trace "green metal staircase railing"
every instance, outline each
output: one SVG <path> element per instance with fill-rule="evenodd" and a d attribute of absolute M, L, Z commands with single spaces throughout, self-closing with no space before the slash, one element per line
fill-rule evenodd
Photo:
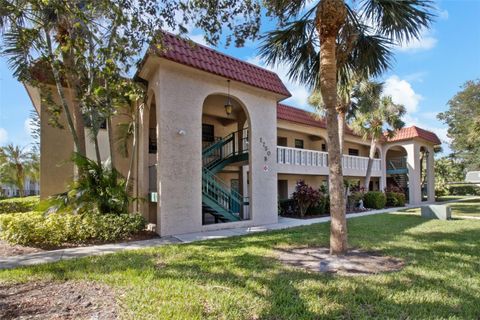
<path fill-rule="evenodd" d="M 214 216 L 216 221 L 220 221 L 224 222 L 241 220 L 242 207 L 248 204 L 248 198 L 244 197 L 236 191 L 231 189 L 226 183 L 219 178 L 216 174 L 228 165 L 248 160 L 248 130 L 244 129 L 233 133 L 205 148 L 202 152 L 202 210 Z"/>

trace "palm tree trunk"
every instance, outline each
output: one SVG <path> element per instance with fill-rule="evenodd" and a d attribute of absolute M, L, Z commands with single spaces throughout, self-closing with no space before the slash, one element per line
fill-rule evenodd
<path fill-rule="evenodd" d="M 321 44 L 320 66 L 320 76 L 322 96 L 327 108 L 328 155 L 329 155 L 329 184 L 330 206 L 331 219 L 330 250 L 331 254 L 344 254 L 347 250 L 347 237 L 346 212 L 344 196 L 343 175 L 341 161 L 341 155 L 338 116 L 336 110 L 336 106 L 337 90 L 335 48 L 336 37 L 330 37 L 323 40 Z"/>
<path fill-rule="evenodd" d="M 369 187 L 371 178 L 371 175 L 376 148 L 376 139 L 373 139 L 372 137 L 369 153 L 369 157 L 367 167 L 366 175 L 364 185 L 366 191 L 369 191 Z"/>
<path fill-rule="evenodd" d="M 347 235 L 346 210 L 344 197 L 343 174 L 342 169 L 340 143 L 338 127 L 337 98 L 337 71 L 336 48 L 336 39 L 341 26 L 344 24 L 347 12 L 343 0 L 321 0 L 317 8 L 317 29 L 320 35 L 320 88 L 322 96 L 326 109 L 328 141 L 329 169 L 329 183 L 330 205 L 331 220 L 330 237 L 330 254 L 344 254 L 347 250 Z"/>
<path fill-rule="evenodd" d="M 340 151 L 343 155 L 344 149 L 344 135 L 346 123 L 346 115 L 344 111 L 342 110 L 340 110 L 338 116 L 338 123 L 339 141 L 339 145 Z"/>

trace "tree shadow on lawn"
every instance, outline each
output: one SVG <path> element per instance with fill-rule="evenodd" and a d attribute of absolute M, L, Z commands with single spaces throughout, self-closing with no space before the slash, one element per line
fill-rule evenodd
<path fill-rule="evenodd" d="M 328 245 L 328 224 L 324 224 L 226 239 L 222 239 L 162 247 L 147 250 L 123 252 L 116 254 L 19 269 L 12 272 L 14 276 L 24 275 L 35 278 L 74 279 L 87 279 L 101 281 L 126 291 L 126 295 L 123 299 L 137 312 L 146 316 L 165 311 L 157 308 L 164 308 L 181 315 L 182 308 L 187 309 L 199 316 L 216 318 L 223 315 L 228 318 L 297 319 L 377 317 L 395 317 L 431 318 L 458 315 L 465 318 L 478 318 L 478 293 L 462 283 L 461 274 L 467 271 L 469 260 L 455 255 L 456 247 L 434 241 L 445 239 L 466 246 L 461 249 L 461 253 L 472 256 L 479 251 L 472 237 L 463 235 L 464 228 L 459 228 L 454 232 L 411 232 L 428 221 L 412 215 L 380 215 L 349 220 L 351 242 L 367 249 L 379 248 L 388 254 L 405 259 L 412 264 L 400 272 L 373 276 L 345 277 L 314 273 L 284 265 L 275 258 L 272 249 L 280 247 Z M 442 265 L 457 269 L 460 273 L 457 278 L 448 279 L 437 273 Z M 419 243 L 421 248 L 399 242 L 402 237 L 412 238 Z M 478 266 L 466 274 L 471 275 Z"/>

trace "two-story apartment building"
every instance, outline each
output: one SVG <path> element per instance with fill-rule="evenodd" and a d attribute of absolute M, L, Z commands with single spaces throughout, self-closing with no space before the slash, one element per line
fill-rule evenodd
<path fill-rule="evenodd" d="M 277 204 L 279 199 L 290 197 L 299 178 L 316 187 L 326 183 L 328 174 L 328 146 L 325 121 L 316 118 L 306 111 L 281 104 L 290 94 L 278 76 L 274 73 L 200 45 L 165 34 L 163 51 L 148 51 L 135 77 L 135 81 L 142 81 L 148 87 L 148 102 L 139 107 L 139 142 L 134 157 L 134 195 L 149 200 L 136 203 L 133 209 L 142 213 L 151 222 L 156 224 L 158 233 L 163 236 L 191 232 L 277 223 L 278 215 Z M 424 199 L 434 201 L 434 147 L 441 143 L 434 133 L 415 127 L 401 129 L 393 138 L 382 141 L 378 148 L 372 174 L 372 188 L 382 190 L 389 186 L 403 187 L 411 204 L 418 204 Z M 62 190 L 73 175 L 73 166 L 64 163 L 73 149 L 71 139 L 44 120 L 49 116 L 42 107 L 38 88 L 26 87 L 42 119 L 41 162 L 41 196 L 45 197 Z M 367 168 L 369 143 L 347 129 L 342 159 L 345 178 L 359 183 L 363 182 Z M 126 175 L 129 159 L 118 159 L 117 167 Z M 102 134 L 102 157 L 108 159 L 108 140 Z M 89 155 L 93 156 L 93 150 L 89 147 Z"/>

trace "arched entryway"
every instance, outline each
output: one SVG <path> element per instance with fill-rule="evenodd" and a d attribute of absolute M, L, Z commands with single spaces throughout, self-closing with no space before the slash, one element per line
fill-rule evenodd
<path fill-rule="evenodd" d="M 428 201 L 430 192 L 429 187 L 430 175 L 433 174 L 433 169 L 431 168 L 429 160 L 430 156 L 430 152 L 428 148 L 421 145 L 419 154 L 420 160 L 420 196 L 422 201 Z"/>
<path fill-rule="evenodd" d="M 408 202 L 409 199 L 409 193 L 410 189 L 409 178 L 409 170 L 407 160 L 407 151 L 404 147 L 400 146 L 392 146 L 387 150 L 385 155 L 386 163 L 386 186 L 387 190 L 397 190 L 404 193 Z"/>
<path fill-rule="evenodd" d="M 145 123 L 148 123 L 148 130 L 146 133 L 146 145 L 144 146 L 147 152 L 148 172 L 148 190 L 149 194 L 148 211 L 148 222 L 157 224 L 158 189 L 157 180 L 157 160 L 158 126 L 156 114 L 156 103 L 155 96 L 152 92 L 151 96 L 150 103 L 147 107 Z"/>
<path fill-rule="evenodd" d="M 202 109 L 202 134 L 201 138 L 202 156 L 202 224 L 207 224 L 231 222 L 246 220 L 250 219 L 250 205 L 251 195 L 249 182 L 250 168 L 250 146 L 249 142 L 250 130 L 250 120 L 245 106 L 239 99 L 224 93 L 210 94 L 204 101 Z"/>

